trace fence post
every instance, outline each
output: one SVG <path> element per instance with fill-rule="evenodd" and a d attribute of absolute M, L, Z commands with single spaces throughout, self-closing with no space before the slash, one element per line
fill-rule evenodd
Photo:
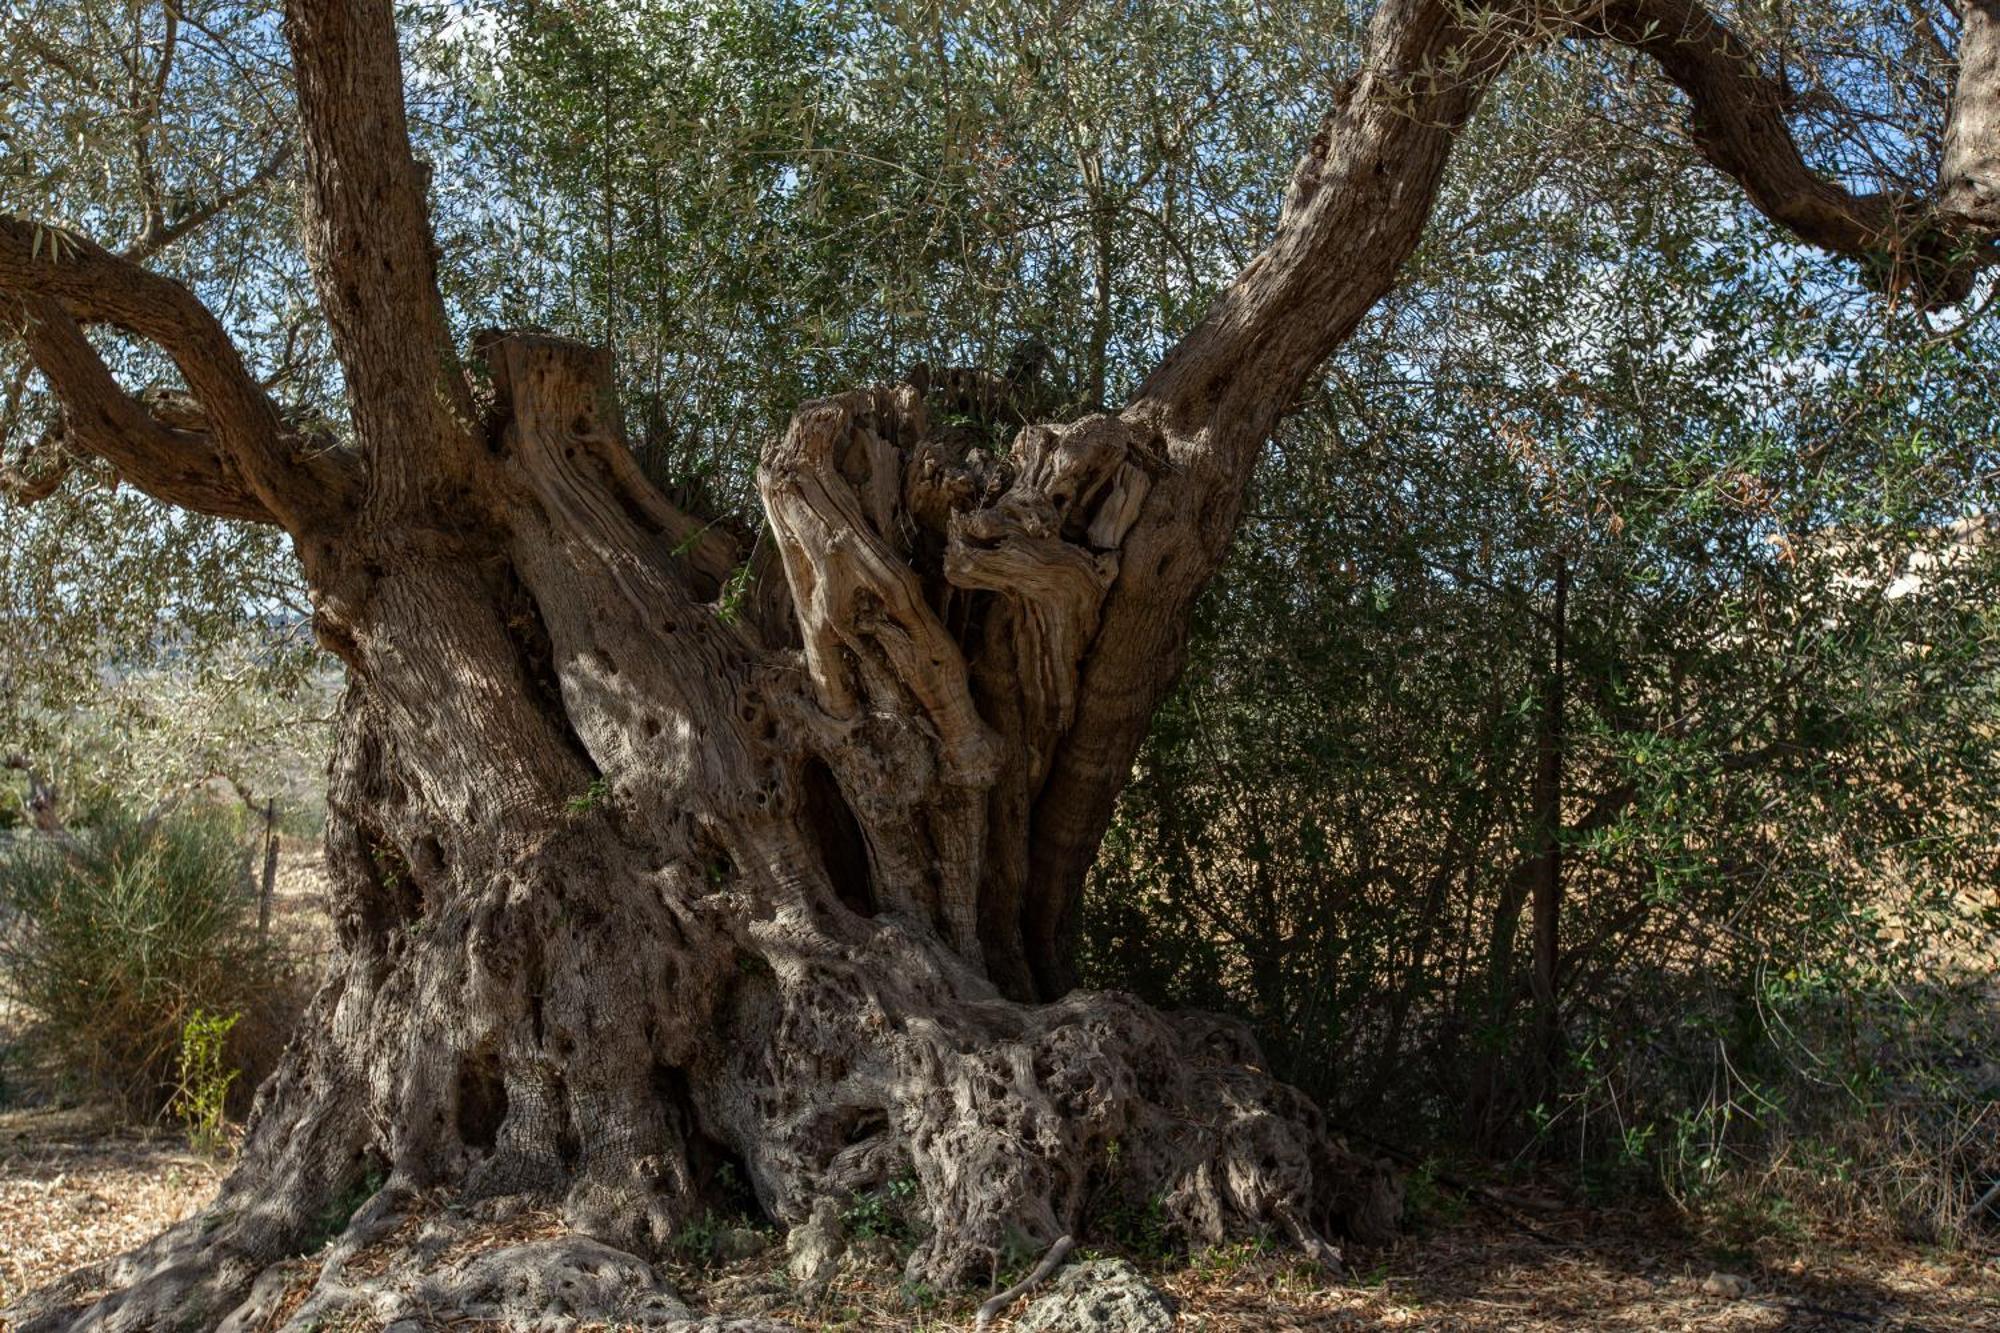
<path fill-rule="evenodd" d="M 265 848 L 259 901 L 258 926 L 260 937 L 268 935 L 278 860 L 278 841 L 275 823 L 275 798 L 267 799 L 265 813 Z"/>

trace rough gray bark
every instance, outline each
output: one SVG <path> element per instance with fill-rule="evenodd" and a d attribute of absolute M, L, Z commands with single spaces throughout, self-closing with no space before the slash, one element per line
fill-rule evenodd
<path fill-rule="evenodd" d="M 1958 51 L 1959 75 L 1951 118 L 1945 131 L 1939 175 L 1940 208 L 1974 233 L 1987 239 L 2000 227 L 2000 0 L 1954 0 L 1961 27 Z"/>
<path fill-rule="evenodd" d="M 1157 1208 L 1191 1242 L 1272 1231 L 1331 1262 L 1335 1237 L 1383 1235 L 1398 1212 L 1395 1183 L 1329 1135 L 1312 1105 L 1262 1071 L 1255 1044 L 1236 1026 L 1070 989 L 1078 888 L 1150 715 L 1178 669 L 1191 604 L 1222 558 L 1259 448 L 1317 367 L 1388 288 L 1422 231 L 1456 133 L 1506 62 L 1553 34 L 1611 37 L 1648 51 L 1691 98 L 1697 143 L 1765 209 L 1817 242 L 1864 257 L 1896 244 L 1909 207 L 1850 197 L 1803 166 L 1766 81 L 1712 17 L 1673 0 L 1537 7 L 1384 0 L 1361 71 L 1297 168 L 1275 239 L 1120 413 L 1023 427 L 1003 458 L 928 427 L 933 402 L 1005 404 L 1006 383 L 961 371 L 807 403 L 764 455 L 758 485 L 773 537 L 746 594 L 729 585 L 748 554 L 645 482 L 623 440 L 607 356 L 548 336 L 484 334 L 461 365 L 436 290 L 421 175 L 406 144 L 392 10 L 381 0 L 294 0 L 286 21 L 297 65 L 314 273 L 353 404 L 353 448 L 295 439 L 186 291 L 76 240 L 50 263 L 31 224 L 0 220 L 0 292 L 65 406 L 74 440 L 162 499 L 286 527 L 314 592 L 318 635 L 352 673 L 331 773 L 328 847 L 340 954 L 283 1064 L 259 1094 L 238 1168 L 205 1214 L 30 1303 L 21 1328 L 249 1325 L 275 1314 L 281 1262 L 335 1233 L 305 1309 L 398 1311 L 417 1293 L 466 1311 L 543 1298 L 582 1271 L 597 1308 L 671 1307 L 638 1269 L 704 1207 L 721 1164 L 736 1164 L 771 1217 L 796 1225 L 833 1200 L 911 1179 L 930 1224 L 909 1273 L 939 1283 L 989 1277 L 1008 1245 L 1047 1246 L 1111 1208 Z M 124 393 L 81 338 L 91 321 L 133 328 L 173 353 L 193 394 L 180 408 Z M 584 1243 L 506 1246 L 453 1278 L 427 1270 L 477 1225 L 547 1207 Z M 1984 254 L 1933 251 L 1921 279 L 1936 297 Z"/>

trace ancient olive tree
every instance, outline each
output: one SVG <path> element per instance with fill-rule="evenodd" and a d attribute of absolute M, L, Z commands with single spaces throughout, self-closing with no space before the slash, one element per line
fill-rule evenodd
<path fill-rule="evenodd" d="M 1388 289 L 1426 224 L 1454 138 L 1507 65 L 1554 41 L 1609 44 L 1648 59 L 1685 98 L 1693 143 L 1763 211 L 1808 242 L 1856 259 L 1878 287 L 1929 306 L 1964 300 L 2000 232 L 2000 6 L 1963 0 L 1936 40 L 1956 43 L 1957 84 L 1938 136 L 1932 189 L 1855 192 L 1807 164 L 1789 123 L 1799 100 L 1785 74 L 1695 0 L 1381 0 L 1356 71 L 1297 164 L 1274 238 L 1117 413 L 1039 422 L 1005 374 L 953 368 L 805 404 L 763 455 L 757 483 L 769 530 L 749 548 L 647 483 L 622 440 L 607 355 L 548 335 L 492 331 L 454 348 L 439 293 L 424 170 L 410 152 L 393 7 L 384 0 L 293 0 L 287 7 L 307 199 L 305 247 L 347 395 L 352 442 L 290 421 L 248 373 L 220 322 L 183 287 L 64 229 L 0 218 L 0 308 L 64 407 L 58 449 L 91 455 L 163 502 L 284 530 L 313 593 L 318 638 L 350 671 L 329 795 L 338 957 L 284 1063 L 261 1091 L 239 1164 L 212 1208 L 35 1304 L 31 1326 L 142 1328 L 265 1319 L 291 1255 L 340 1232 L 318 1275 L 320 1311 L 392 1278 L 437 1303 L 573 1276 L 579 1289 L 668 1245 L 732 1163 L 776 1220 L 907 1177 L 929 1221 L 911 1275 L 946 1282 L 990 1274 L 1005 1247 L 1048 1245 L 1104 1208 L 1156 1207 L 1191 1240 L 1269 1230 L 1330 1261 L 1334 1237 L 1381 1235 L 1396 1219 L 1394 1183 L 1331 1137 L 1306 1099 L 1268 1077 L 1239 1029 L 1072 988 L 1079 889 L 1150 715 L 1175 676 L 1192 604 L 1224 555 L 1258 451 L 1321 364 Z M 422 1274 L 455 1218 L 498 1217 L 529 1202 L 558 1207 L 578 1246 L 510 1250 L 447 1280 Z M 84 330 L 107 324 L 162 348 L 183 383 L 136 393 L 115 379 Z M 999 452 L 967 420 L 1019 427 Z"/>

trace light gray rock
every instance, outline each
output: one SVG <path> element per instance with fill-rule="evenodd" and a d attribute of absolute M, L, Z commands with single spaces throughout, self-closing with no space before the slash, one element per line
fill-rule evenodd
<path fill-rule="evenodd" d="M 788 1269 L 795 1283 L 804 1288 L 816 1288 L 829 1282 L 837 1273 L 844 1244 L 844 1230 L 838 1205 L 832 1198 L 822 1198 L 816 1202 L 808 1220 L 791 1230 L 786 1241 Z"/>
<path fill-rule="evenodd" d="M 1176 1308 L 1171 1298 L 1151 1285 L 1130 1263 L 1122 1259 L 1102 1259 L 1071 1265 L 1055 1277 L 1044 1294 L 1033 1300 L 1015 1326 L 1017 1333 L 1169 1333 L 1176 1325 Z"/>
<path fill-rule="evenodd" d="M 723 1231 L 718 1237 L 716 1243 L 716 1255 L 722 1262 L 732 1263 L 755 1257 L 769 1248 L 771 1241 L 769 1236 L 752 1228 L 734 1227 Z"/>

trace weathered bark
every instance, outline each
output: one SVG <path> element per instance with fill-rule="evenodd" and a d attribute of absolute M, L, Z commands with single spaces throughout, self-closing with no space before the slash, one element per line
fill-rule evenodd
<path fill-rule="evenodd" d="M 1005 1000 L 980 963 L 1018 945 L 1018 926 L 979 909 L 989 803 L 1015 806 L 1044 760 L 1035 742 L 1060 721 L 1119 540 L 1146 487 L 1128 428 L 1109 418 L 1023 432 L 1009 460 L 954 460 L 929 441 L 915 390 L 881 391 L 810 404 L 766 457 L 762 486 L 797 607 L 802 651 L 767 643 L 759 626 L 722 613 L 622 452 L 604 356 L 554 339 L 504 336 L 484 346 L 499 410 L 468 487 L 495 521 L 395 546 L 353 539 L 318 554 L 315 582 L 342 590 L 322 629 L 353 671 L 329 795 L 339 961 L 280 1071 L 261 1092 L 239 1165 L 215 1208 L 105 1274 L 120 1290 L 77 1320 L 85 1327 L 152 1327 L 171 1312 L 221 1321 L 259 1273 L 308 1242 L 332 1203 L 373 1172 L 381 1190 L 356 1219 L 354 1248 L 444 1191 L 468 1209 L 554 1203 L 572 1229 L 626 1254 L 657 1255 L 705 1205 L 706 1173 L 736 1161 L 773 1218 L 801 1222 L 814 1204 L 913 1177 L 932 1223 L 910 1271 L 936 1283 L 991 1276 L 1008 1245 L 1050 1245 L 1096 1210 L 1158 1206 L 1194 1240 L 1272 1229 L 1321 1254 L 1337 1234 L 1382 1235 L 1396 1211 L 1388 1180 L 1327 1135 L 1311 1105 L 1258 1070 L 1254 1042 L 1228 1023 L 1161 1016 L 1125 996 L 1080 994 L 1040 1007 Z M 360 1291 L 337 1264 L 324 1289 L 390 1319 L 411 1292 Z M 1018 685 L 996 726 L 972 698 L 980 672 Z"/>
<path fill-rule="evenodd" d="M 0 294 L 38 319 L 35 348 L 83 447 L 169 500 L 285 526 L 313 589 L 319 637 L 351 671 L 328 796 L 338 958 L 280 1069 L 260 1092 L 240 1161 L 213 1209 L 37 1302 L 24 1327 L 256 1326 L 278 1308 L 281 1261 L 338 1232 L 299 1320 L 358 1309 L 385 1321 L 428 1301 L 528 1318 L 559 1298 L 579 1317 L 678 1319 L 642 1270 L 705 1205 L 721 1164 L 733 1163 L 773 1219 L 796 1224 L 820 1203 L 911 1180 L 929 1226 L 909 1271 L 935 1283 L 990 1276 L 1008 1246 L 1047 1246 L 1114 1208 L 1158 1209 L 1190 1242 L 1272 1231 L 1329 1260 L 1336 1236 L 1378 1237 L 1395 1221 L 1394 1182 L 1330 1136 L 1310 1103 L 1263 1072 L 1254 1042 L 1237 1026 L 1071 989 L 1078 888 L 1152 711 L 1177 671 L 1193 600 L 1221 561 L 1257 451 L 1321 362 L 1386 290 L 1423 229 L 1455 134 L 1507 61 L 1553 31 L 1606 32 L 1667 0 L 1561 9 L 1387 0 L 1361 72 L 1297 169 L 1276 239 L 1119 414 L 1022 427 L 1003 458 L 929 425 L 929 398 L 1009 418 L 1008 380 L 963 370 L 808 403 L 763 457 L 758 484 L 772 539 L 754 556 L 650 487 L 623 441 L 607 356 L 548 336 L 483 334 L 464 365 L 445 335 L 418 169 L 406 145 L 391 7 L 379 0 L 296 0 L 286 21 L 296 56 L 315 277 L 353 406 L 353 450 L 299 447 L 184 291 L 80 244 L 48 266 L 22 224 L 0 224 Z M 1725 38 L 1659 48 L 1656 24 L 1628 34 L 1706 107 L 1698 141 L 1748 184 L 1797 161 L 1762 118 L 1761 86 Z M 188 420 L 117 387 L 76 329 L 92 320 L 124 324 L 175 353 L 201 411 Z M 426 1271 L 488 1220 L 549 1206 L 585 1241 L 510 1246 L 454 1278 Z M 1821 241 L 1877 245 L 1865 202 Z M 1753 187 L 1753 199 L 1794 222 L 1796 191 Z"/>

